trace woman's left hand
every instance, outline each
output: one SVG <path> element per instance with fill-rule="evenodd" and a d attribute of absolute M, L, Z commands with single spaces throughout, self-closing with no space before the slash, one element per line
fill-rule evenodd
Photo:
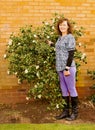
<path fill-rule="evenodd" d="M 70 71 L 68 70 L 69 71 L 64 70 L 63 73 L 65 76 L 69 76 L 70 75 Z"/>

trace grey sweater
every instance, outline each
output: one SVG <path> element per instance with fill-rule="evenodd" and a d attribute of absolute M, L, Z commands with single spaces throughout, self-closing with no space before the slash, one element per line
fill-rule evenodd
<path fill-rule="evenodd" d="M 74 50 L 75 50 L 75 44 L 76 46 L 75 41 L 75 39 L 72 34 L 68 34 L 64 36 L 60 36 L 57 41 L 55 46 L 56 50 L 56 70 L 58 71 L 62 71 L 65 69 L 67 62 L 69 53 L 69 51 Z M 75 66 L 75 64 L 74 59 L 71 64 L 71 68 L 73 66 Z"/>

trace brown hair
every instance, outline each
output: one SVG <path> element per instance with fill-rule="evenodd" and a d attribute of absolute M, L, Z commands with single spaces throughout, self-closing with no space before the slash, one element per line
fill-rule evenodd
<path fill-rule="evenodd" d="M 72 33 L 72 26 L 70 22 L 67 18 L 63 18 L 59 19 L 59 20 L 57 24 L 57 28 L 56 26 L 58 34 L 61 35 L 62 35 L 62 33 L 59 28 L 59 26 L 62 22 L 67 21 L 67 24 L 69 28 L 68 27 L 67 34 Z"/>

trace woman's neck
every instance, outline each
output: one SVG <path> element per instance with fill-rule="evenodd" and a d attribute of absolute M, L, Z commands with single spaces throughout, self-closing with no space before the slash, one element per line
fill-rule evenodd
<path fill-rule="evenodd" d="M 63 36 L 67 35 L 67 31 L 66 33 L 62 33 L 62 37 Z"/>

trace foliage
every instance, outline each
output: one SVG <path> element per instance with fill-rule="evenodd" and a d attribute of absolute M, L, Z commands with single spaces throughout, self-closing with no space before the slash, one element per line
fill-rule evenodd
<path fill-rule="evenodd" d="M 88 75 L 94 80 L 95 80 L 95 70 L 92 71 L 88 70 L 87 71 Z"/>
<path fill-rule="evenodd" d="M 92 78 L 90 79 L 95 80 L 95 70 L 90 71 L 89 69 L 87 72 L 87 74 Z M 90 98 L 93 103 L 95 103 L 95 94 L 93 94 L 93 96 L 92 94 Z M 93 84 L 92 88 L 91 86 L 92 92 L 94 88 L 95 90 L 95 84 Z"/>
<path fill-rule="evenodd" d="M 93 94 L 90 98 L 90 99 L 94 104 L 95 102 L 95 94 Z"/>
<path fill-rule="evenodd" d="M 49 22 L 44 21 L 42 22 L 42 26 L 34 28 L 31 26 L 30 25 L 20 28 L 19 33 L 18 35 L 12 34 L 10 37 L 10 38 L 9 42 L 7 46 L 6 53 L 4 56 L 4 58 L 5 58 L 9 61 L 8 74 L 14 74 L 18 78 L 18 82 L 19 84 L 23 82 L 25 79 L 30 85 L 30 89 L 28 94 L 29 98 L 26 99 L 29 99 L 30 97 L 39 98 L 39 99 L 43 98 L 47 99 L 50 104 L 51 108 L 62 108 L 64 103 L 64 101 L 61 96 L 60 90 L 58 77 L 55 68 L 55 49 L 54 44 L 55 44 L 58 37 L 58 35 L 56 31 L 56 24 L 59 18 L 64 17 L 64 15 L 55 14 L 52 19 L 51 18 Z M 78 49 L 76 47 L 75 58 L 77 67 L 77 71 L 78 73 L 78 69 L 81 64 L 81 62 L 85 62 L 86 55 L 80 51 L 76 50 Z M 81 44 L 82 43 L 78 42 L 79 37 L 83 36 L 83 28 L 81 27 L 76 27 L 73 32 L 76 39 L 77 46 L 81 46 Z M 47 43 L 48 41 L 53 42 L 53 46 L 49 46 Z M 77 24 L 73 21 L 71 21 L 72 25 L 75 27 L 76 25 Z"/>

